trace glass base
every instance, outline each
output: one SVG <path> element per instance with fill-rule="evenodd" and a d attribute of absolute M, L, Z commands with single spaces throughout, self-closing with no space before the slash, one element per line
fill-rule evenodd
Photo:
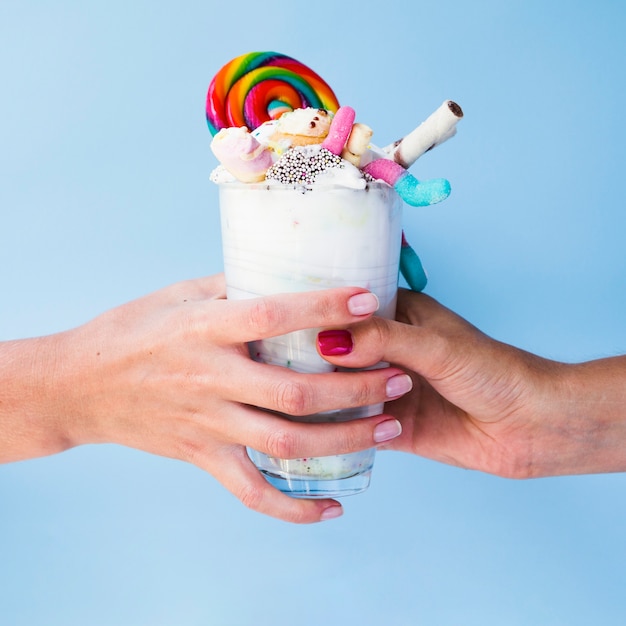
<path fill-rule="evenodd" d="M 354 495 L 366 490 L 369 485 L 376 449 L 374 448 L 347 454 L 293 459 L 282 459 L 269 456 L 248 447 L 248 455 L 261 473 L 270 484 L 285 494 L 298 498 L 321 498 Z"/>
<path fill-rule="evenodd" d="M 266 480 L 274 487 L 292 497 L 309 499 L 334 498 L 359 494 L 367 489 L 370 483 L 371 471 L 340 479 L 328 479 L 324 480 L 299 477 L 280 476 L 265 471 L 261 471 Z"/>

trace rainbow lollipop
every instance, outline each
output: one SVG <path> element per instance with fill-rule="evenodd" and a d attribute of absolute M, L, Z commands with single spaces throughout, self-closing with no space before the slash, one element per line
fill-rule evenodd
<path fill-rule="evenodd" d="M 315 72 L 294 58 L 275 52 L 252 52 L 237 57 L 222 67 L 212 80 L 208 90 L 206 104 L 206 117 L 210 133 L 214 135 L 223 128 L 245 126 L 251 131 L 267 121 L 277 119 L 284 112 L 307 107 L 321 108 L 334 112 L 340 107 L 335 95 L 327 83 Z"/>

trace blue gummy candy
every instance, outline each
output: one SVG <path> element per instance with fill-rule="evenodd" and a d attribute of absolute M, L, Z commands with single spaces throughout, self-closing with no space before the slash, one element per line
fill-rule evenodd
<path fill-rule="evenodd" d="M 407 244 L 403 244 L 401 248 L 400 259 L 400 270 L 402 274 L 409 286 L 413 291 L 420 292 L 426 287 L 427 281 L 427 277 L 419 257 L 412 247 Z"/>
<path fill-rule="evenodd" d="M 406 203 L 412 206 L 428 206 L 443 201 L 449 196 L 451 189 L 449 181 L 443 178 L 420 181 L 408 173 L 399 178 L 394 187 L 397 192 Z"/>

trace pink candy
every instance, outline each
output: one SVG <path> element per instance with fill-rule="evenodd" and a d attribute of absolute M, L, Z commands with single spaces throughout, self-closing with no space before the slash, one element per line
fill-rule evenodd
<path fill-rule="evenodd" d="M 380 158 L 371 162 L 362 168 L 363 170 L 374 178 L 383 180 L 393 187 L 396 183 L 403 175 L 407 173 L 406 169 L 394 161 L 384 158 Z"/>
<path fill-rule="evenodd" d="M 343 106 L 338 109 L 333 118 L 327 136 L 322 143 L 321 147 L 336 155 L 340 155 L 349 137 L 355 118 L 355 110 L 348 106 Z"/>
<path fill-rule="evenodd" d="M 217 158 L 225 168 L 238 180 L 245 183 L 258 182 L 264 180 L 266 171 L 272 164 L 271 150 L 264 146 L 244 128 L 231 127 L 221 129 L 215 136 L 211 144 L 211 148 Z"/>

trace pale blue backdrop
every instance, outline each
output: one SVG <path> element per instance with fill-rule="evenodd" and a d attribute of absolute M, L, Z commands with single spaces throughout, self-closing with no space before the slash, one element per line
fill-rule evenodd
<path fill-rule="evenodd" d="M 624 200 L 626 5 L 620 1 L 491 0 L 431 2 L 399 0 L 322 3 L 285 2 L 1 0 L 0 11 L 0 339 L 49 333 L 76 326 L 106 309 L 176 281 L 221 271 L 216 191 L 207 178 L 214 164 L 203 112 L 206 87 L 215 71 L 234 56 L 254 50 L 279 50 L 314 67 L 375 131 L 376 142 L 384 144 L 411 130 L 447 97 L 459 102 L 467 113 L 455 138 L 422 158 L 413 170 L 418 177 L 447 176 L 454 187 L 450 199 L 437 207 L 407 210 L 404 225 L 430 272 L 429 292 L 497 338 L 555 359 L 578 360 L 626 352 L 626 222 Z M 0 468 L 0 624 L 12 626 L 382 625 L 619 625 L 626 621 L 626 474 L 513 482 L 394 453 L 379 454 L 372 486 L 366 494 L 347 500 L 344 518 L 316 526 L 292 526 L 248 511 L 211 477 L 191 466 L 114 446 L 100 446 Z"/>

